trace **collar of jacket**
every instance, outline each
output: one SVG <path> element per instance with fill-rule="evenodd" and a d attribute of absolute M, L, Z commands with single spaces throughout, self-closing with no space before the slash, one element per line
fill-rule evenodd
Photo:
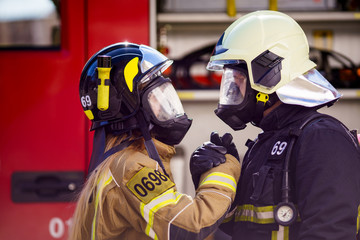
<path fill-rule="evenodd" d="M 158 152 L 160 158 L 163 162 L 169 162 L 176 152 L 175 151 L 175 147 L 170 145 L 168 145 L 159 141 L 154 138 L 152 138 L 152 140 Z M 144 144 L 143 147 L 142 152 L 146 154 L 147 154 L 147 152 Z"/>
<path fill-rule="evenodd" d="M 281 104 L 267 115 L 267 116 L 262 119 L 259 125 L 260 128 L 265 132 L 281 129 L 297 121 L 315 113 L 316 113 L 317 108 L 310 108 L 302 106 L 285 104 Z"/>

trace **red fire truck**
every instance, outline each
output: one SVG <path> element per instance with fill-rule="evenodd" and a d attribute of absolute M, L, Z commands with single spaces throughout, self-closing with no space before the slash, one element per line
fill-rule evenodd
<path fill-rule="evenodd" d="M 128 1 L 124 0 L 59 0 L 55 2 L 60 19 L 59 44 L 52 47 L 34 46 L 0 45 L 0 99 L 1 105 L 0 130 L 0 239 L 37 239 L 67 239 L 67 233 L 74 207 L 75 194 L 81 187 L 84 181 L 92 145 L 88 122 L 83 114 L 78 94 L 79 78 L 85 62 L 96 52 L 109 44 L 126 41 L 150 45 L 150 10 L 151 0 Z M 3 24 L 12 25 L 11 21 Z"/>

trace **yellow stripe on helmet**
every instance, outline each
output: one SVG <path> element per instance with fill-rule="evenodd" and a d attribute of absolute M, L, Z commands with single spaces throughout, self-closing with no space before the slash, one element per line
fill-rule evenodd
<path fill-rule="evenodd" d="M 140 58 L 136 57 L 134 58 L 128 62 L 124 69 L 124 77 L 127 85 L 131 93 L 133 90 L 133 80 L 138 73 L 138 63 L 139 59 Z"/>
<path fill-rule="evenodd" d="M 88 110 L 84 111 L 86 116 L 91 120 L 95 119 L 94 118 L 94 116 L 91 110 Z"/>

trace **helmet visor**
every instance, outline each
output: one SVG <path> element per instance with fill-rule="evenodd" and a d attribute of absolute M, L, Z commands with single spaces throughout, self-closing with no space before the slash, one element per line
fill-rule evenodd
<path fill-rule="evenodd" d="M 223 74 L 221 82 L 220 91 L 220 99 L 219 103 L 222 105 L 238 105 L 242 103 L 243 102 L 246 90 L 247 76 L 245 73 L 239 70 L 231 68 L 227 68 L 225 67 L 223 71 Z"/>
<path fill-rule="evenodd" d="M 140 64 L 141 70 L 145 75 L 141 80 L 142 84 L 148 81 L 153 74 L 159 72 L 159 71 L 163 72 L 165 69 L 171 65 L 173 61 L 168 59 L 168 58 L 159 52 L 155 50 L 154 49 L 144 45 L 140 45 L 140 48 L 139 48 L 143 55 L 143 58 Z"/>
<path fill-rule="evenodd" d="M 185 114 L 183 107 L 179 98 L 171 82 L 166 82 L 151 90 L 147 96 L 147 99 L 152 112 L 154 117 L 159 121 L 165 121 L 169 120 L 174 119 Z"/>
<path fill-rule="evenodd" d="M 224 66 L 227 65 L 239 65 L 241 63 L 245 63 L 244 61 L 240 60 L 212 60 L 214 61 L 209 61 L 206 68 L 210 71 L 219 71 L 223 70 Z"/>

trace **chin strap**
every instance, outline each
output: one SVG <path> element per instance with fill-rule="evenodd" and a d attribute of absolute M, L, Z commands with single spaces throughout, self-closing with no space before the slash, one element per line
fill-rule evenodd
<path fill-rule="evenodd" d="M 104 155 L 105 145 L 105 131 L 104 127 L 100 127 L 95 130 L 93 141 L 93 147 L 90 162 L 88 170 L 88 175 L 103 161 L 102 158 L 103 153 Z"/>
<path fill-rule="evenodd" d="M 165 174 L 169 177 L 161 160 L 158 153 L 150 134 L 149 127 L 142 112 L 143 111 L 138 111 L 137 115 L 136 113 L 136 118 L 138 121 L 140 128 L 141 131 L 145 141 L 145 146 L 150 158 L 151 158 L 157 161 L 162 169 L 163 169 L 164 173 Z"/>
<path fill-rule="evenodd" d="M 266 104 L 269 100 L 269 95 L 264 93 L 259 92 L 256 96 L 257 101 L 256 103 L 254 119 L 253 121 L 256 125 L 260 123 L 261 119 L 263 118 L 263 114 L 265 109 Z"/>
<path fill-rule="evenodd" d="M 105 128 L 103 127 L 99 127 L 101 128 L 96 129 L 94 135 L 93 144 L 93 148 L 91 157 L 88 171 L 88 175 L 95 169 L 107 158 L 113 154 L 120 151 L 124 149 L 130 145 L 135 141 L 133 140 L 125 139 L 124 141 L 105 152 L 106 139 Z"/>

